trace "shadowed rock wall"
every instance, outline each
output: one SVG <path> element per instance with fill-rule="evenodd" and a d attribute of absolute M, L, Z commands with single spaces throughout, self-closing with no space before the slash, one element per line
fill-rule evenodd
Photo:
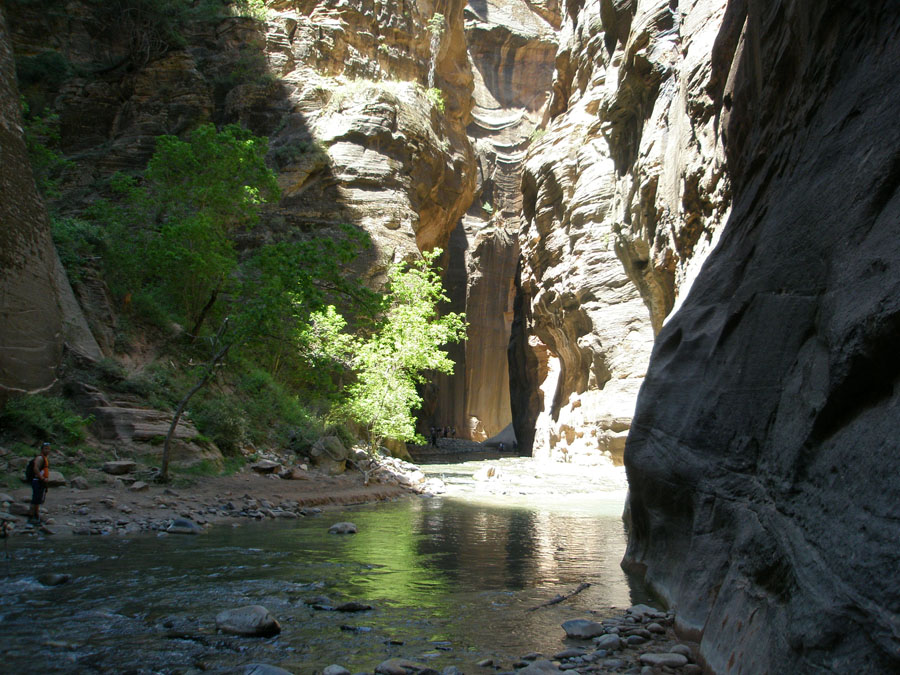
<path fill-rule="evenodd" d="M 56 368 L 60 365 L 65 340 L 74 349 L 91 358 L 99 358 L 99 351 L 75 299 L 53 245 L 45 209 L 35 185 L 25 144 L 11 43 L 5 17 L 0 10 L 0 195 L 0 352 L 0 407 L 12 395 L 46 390 L 57 382 Z"/>
<path fill-rule="evenodd" d="M 894 3 L 802 1 L 761 3 L 731 0 L 715 44 L 713 70 L 728 76 L 714 80 L 713 98 L 723 103 L 716 117 L 725 145 L 734 195 L 733 211 L 719 241 L 684 303 L 658 335 L 624 454 L 631 488 L 627 566 L 640 573 L 676 609 L 679 626 L 699 640 L 702 659 L 716 673 L 893 672 L 900 670 L 900 589 L 895 572 L 900 566 L 900 456 L 896 449 L 900 423 L 900 358 L 896 340 L 900 329 L 900 127 L 897 122 L 900 105 L 900 13 Z"/>

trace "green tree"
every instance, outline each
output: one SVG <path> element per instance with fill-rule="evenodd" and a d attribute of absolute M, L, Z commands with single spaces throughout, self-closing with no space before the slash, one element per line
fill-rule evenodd
<path fill-rule="evenodd" d="M 210 123 L 194 130 L 185 141 L 170 135 L 158 137 L 155 151 L 142 181 L 118 175 L 111 186 L 122 197 L 119 203 L 96 213 L 113 224 L 112 244 L 114 274 L 123 295 L 148 286 L 158 291 L 172 309 L 191 326 L 190 333 L 197 335 L 223 289 L 232 281 L 238 262 L 233 242 L 234 232 L 257 223 L 258 205 L 278 197 L 279 192 L 275 175 L 265 164 L 268 139 L 256 137 L 237 125 L 229 125 L 219 131 Z"/>
<path fill-rule="evenodd" d="M 426 371 L 452 374 L 453 362 L 442 348 L 446 344 L 464 339 L 466 326 L 463 315 L 455 313 L 439 315 L 438 304 L 448 301 L 434 264 L 442 250 L 424 253 L 424 259 L 413 263 L 393 266 L 389 272 L 386 308 L 379 328 L 368 339 L 360 339 L 354 347 L 353 365 L 358 377 L 348 389 L 346 414 L 365 428 L 370 451 L 374 452 L 386 437 L 407 441 L 416 438 L 414 412 L 423 402 L 415 386 L 426 381 Z"/>

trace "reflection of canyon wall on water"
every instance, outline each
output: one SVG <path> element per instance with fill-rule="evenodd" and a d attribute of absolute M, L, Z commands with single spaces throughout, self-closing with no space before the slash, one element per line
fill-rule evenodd
<path fill-rule="evenodd" d="M 665 0 L 650 2 L 574 2 L 565 6 L 546 132 L 529 151 L 523 178 L 523 224 L 519 238 L 522 251 L 518 305 L 510 354 L 515 380 L 512 403 L 515 428 L 524 447 L 532 447 L 535 456 L 567 461 L 620 461 L 636 398 L 656 333 L 714 242 L 730 204 L 721 145 L 716 133 L 715 85 L 727 75 L 711 68 L 711 56 L 724 13 L 722 0 L 694 3 L 687 9 Z"/>
<path fill-rule="evenodd" d="M 802 0 L 795 2 L 730 2 L 713 50 L 718 122 L 734 194 L 733 210 L 717 246 L 680 309 L 660 332 L 639 399 L 625 455 L 631 491 L 631 523 L 627 565 L 644 575 L 677 611 L 678 624 L 699 640 L 702 659 L 716 673 L 900 672 L 898 641 L 900 543 L 900 454 L 896 451 L 900 424 L 900 237 L 900 74 L 900 15 L 896 4 Z"/>

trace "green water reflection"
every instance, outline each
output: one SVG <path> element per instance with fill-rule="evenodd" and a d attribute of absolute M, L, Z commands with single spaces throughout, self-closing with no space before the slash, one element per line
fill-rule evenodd
<path fill-rule="evenodd" d="M 380 661 L 394 656 L 429 661 L 437 668 L 453 664 L 464 670 L 488 655 L 506 662 L 533 649 L 550 653 L 564 645 L 561 621 L 647 599 L 644 593 L 631 585 L 618 566 L 625 542 L 618 508 L 581 501 L 576 509 L 558 509 L 555 505 L 501 506 L 447 498 L 414 498 L 294 521 L 215 529 L 198 537 L 73 538 L 14 542 L 12 574 L 0 582 L 0 628 L 5 636 L 0 654 L 11 672 L 170 672 L 176 669 L 224 671 L 251 662 L 273 663 L 297 673 L 311 673 L 333 663 L 371 672 Z M 284 625 L 281 635 L 268 641 L 216 635 L 213 617 L 219 610 L 246 604 L 264 604 Z M 373 610 L 356 614 L 315 610 L 303 600 L 322 593 L 337 603 L 355 599 L 373 605 Z M 526 610 L 586 580 L 593 586 L 567 603 L 532 612 Z M 36 575 L 49 570 L 72 574 L 74 582 L 48 590 L 35 582 Z M 352 520 L 360 528 L 357 535 L 330 535 L 327 527 L 340 520 Z M 188 636 L 172 637 L 172 625 Z"/>

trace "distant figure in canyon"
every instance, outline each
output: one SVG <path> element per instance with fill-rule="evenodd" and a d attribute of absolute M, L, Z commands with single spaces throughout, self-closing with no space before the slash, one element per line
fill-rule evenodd
<path fill-rule="evenodd" d="M 438 433 L 436 427 L 432 426 L 430 430 L 430 442 L 433 447 L 437 447 L 437 443 Z"/>
<path fill-rule="evenodd" d="M 45 500 L 47 489 L 47 482 L 49 478 L 49 459 L 50 443 L 45 442 L 41 445 L 40 454 L 31 459 L 30 466 L 31 468 L 29 473 L 31 477 L 32 495 L 29 517 L 29 522 L 40 523 L 40 518 L 39 507 Z"/>

